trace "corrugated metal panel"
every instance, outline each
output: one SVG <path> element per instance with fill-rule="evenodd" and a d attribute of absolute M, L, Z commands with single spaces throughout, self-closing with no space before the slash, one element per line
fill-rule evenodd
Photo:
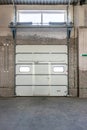
<path fill-rule="evenodd" d="M 14 1 L 15 4 L 66 4 L 70 1 L 70 4 L 77 3 L 78 1 L 79 0 L 0 0 L 0 4 L 12 4 L 12 1 Z"/>

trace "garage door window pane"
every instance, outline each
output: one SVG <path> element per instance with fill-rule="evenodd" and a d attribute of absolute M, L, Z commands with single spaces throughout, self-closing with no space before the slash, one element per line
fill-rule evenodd
<path fill-rule="evenodd" d="M 40 24 L 41 22 L 41 14 L 39 13 L 19 13 L 19 22 L 28 22 L 34 24 Z"/>
<path fill-rule="evenodd" d="M 54 68 L 53 66 L 53 71 L 56 73 L 60 73 L 64 72 L 64 67 L 60 66 L 55 66 Z"/>
<path fill-rule="evenodd" d="M 26 66 L 21 66 L 19 70 L 21 73 L 28 72 L 30 72 L 30 67 Z"/>
<path fill-rule="evenodd" d="M 43 14 L 43 23 L 58 22 L 65 22 L 64 15 L 64 13 L 55 13 L 51 14 L 53 13 L 48 14 L 50 13 L 47 13 Z"/>

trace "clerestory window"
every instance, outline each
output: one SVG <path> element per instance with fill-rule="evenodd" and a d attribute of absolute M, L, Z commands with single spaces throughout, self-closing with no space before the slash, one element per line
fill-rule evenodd
<path fill-rule="evenodd" d="M 29 23 L 33 25 L 44 25 L 55 24 L 60 23 L 64 23 L 68 20 L 66 20 L 67 18 L 66 13 L 67 15 L 66 10 L 20 10 L 19 9 L 18 14 L 17 22 L 25 23 Z"/>

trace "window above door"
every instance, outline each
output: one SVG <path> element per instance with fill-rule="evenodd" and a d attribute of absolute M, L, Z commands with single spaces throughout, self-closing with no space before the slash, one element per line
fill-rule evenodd
<path fill-rule="evenodd" d="M 57 24 L 66 23 L 67 21 L 67 14 L 66 10 L 18 10 L 17 17 L 17 22 L 24 23 L 29 23 L 33 25 L 42 25 Z"/>

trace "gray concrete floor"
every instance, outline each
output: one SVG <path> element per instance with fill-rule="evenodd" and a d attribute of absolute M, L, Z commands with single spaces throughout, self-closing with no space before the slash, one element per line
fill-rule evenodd
<path fill-rule="evenodd" d="M 15 98 L 0 98 L 0 130 L 87 130 L 87 99 L 72 98 L 48 97 L 17 97 Z"/>

